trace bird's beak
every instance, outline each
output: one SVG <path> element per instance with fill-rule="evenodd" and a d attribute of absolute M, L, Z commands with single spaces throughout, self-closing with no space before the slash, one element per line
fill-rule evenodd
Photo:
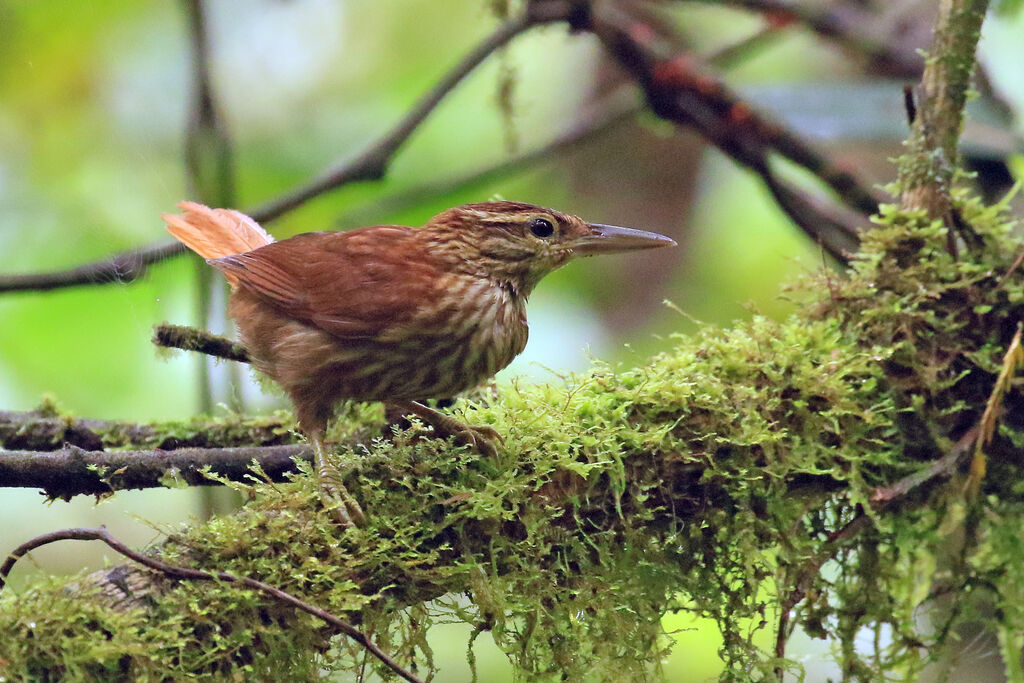
<path fill-rule="evenodd" d="M 574 240 L 572 247 L 573 254 L 583 256 L 598 254 L 614 253 L 669 246 L 676 246 L 676 242 L 671 238 L 655 233 L 623 227 L 599 224 L 588 224 L 590 233 Z"/>

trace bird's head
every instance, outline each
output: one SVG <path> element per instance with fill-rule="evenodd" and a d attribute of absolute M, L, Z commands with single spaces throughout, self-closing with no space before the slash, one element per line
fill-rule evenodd
<path fill-rule="evenodd" d="M 453 268 L 473 274 L 515 283 L 525 296 L 544 276 L 576 257 L 629 251 L 676 245 L 675 241 L 660 234 L 614 226 L 589 223 L 576 216 L 520 202 L 500 201 L 462 205 L 445 211 L 432 218 L 424 228 L 431 236 L 431 250 L 452 262 Z"/>

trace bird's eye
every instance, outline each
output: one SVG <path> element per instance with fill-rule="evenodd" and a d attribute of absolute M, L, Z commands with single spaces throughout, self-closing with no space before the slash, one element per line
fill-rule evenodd
<path fill-rule="evenodd" d="M 550 220 L 542 218 L 533 218 L 529 223 L 529 227 L 532 234 L 540 238 L 546 238 L 552 236 L 554 232 L 554 226 Z"/>

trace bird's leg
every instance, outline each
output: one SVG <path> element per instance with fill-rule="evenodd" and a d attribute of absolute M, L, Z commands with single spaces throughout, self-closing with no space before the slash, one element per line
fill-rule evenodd
<path fill-rule="evenodd" d="M 469 445 L 486 457 L 492 457 L 496 455 L 495 441 L 504 443 L 504 440 L 498 432 L 491 427 L 484 425 L 474 426 L 463 423 L 448 415 L 442 413 L 416 401 L 394 401 L 390 403 L 405 414 L 414 414 L 434 429 L 434 434 L 440 438 L 454 437 L 458 444 Z"/>
<path fill-rule="evenodd" d="M 329 509 L 330 513 L 339 524 L 345 527 L 362 526 L 366 523 L 366 517 L 357 501 L 353 498 L 344 485 L 342 475 L 336 466 L 328 461 L 322 439 L 322 434 L 314 433 L 309 436 L 314 452 L 314 463 L 324 504 Z"/>

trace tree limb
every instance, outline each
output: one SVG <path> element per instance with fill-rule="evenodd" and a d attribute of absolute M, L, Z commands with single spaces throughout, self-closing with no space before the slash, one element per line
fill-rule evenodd
<path fill-rule="evenodd" d="M 689 58 L 682 56 L 667 59 L 660 56 L 650 39 L 654 31 L 642 31 L 611 16 L 592 16 L 588 27 L 644 90 L 651 107 L 657 115 L 678 125 L 692 127 L 729 157 L 759 175 L 782 208 L 798 226 L 839 260 L 845 262 L 859 244 L 858 229 L 867 225 L 867 216 L 877 211 L 878 201 L 871 191 L 850 174 L 835 167 L 792 132 L 775 123 L 770 123 L 720 81 L 697 71 Z M 829 207 L 778 177 L 770 163 L 769 152 L 775 152 L 804 167 L 829 187 L 852 211 Z"/>
<path fill-rule="evenodd" d="M 59 449 L 68 444 L 87 450 L 103 450 L 121 448 L 169 450 L 186 447 L 215 448 L 245 446 L 269 446 L 300 442 L 291 420 L 276 416 L 257 418 L 232 415 L 222 418 L 193 418 L 184 422 L 158 425 L 109 420 L 84 419 L 35 411 L 25 412 L 0 411 L 0 449 L 50 451 Z"/>
<path fill-rule="evenodd" d="M 150 266 L 186 252 L 186 248 L 179 242 L 154 245 L 122 252 L 95 262 L 81 265 L 70 269 L 24 274 L 0 275 L 0 292 L 35 291 L 47 291 L 81 285 L 96 285 L 133 282 L 144 275 Z"/>
<path fill-rule="evenodd" d="M 204 475 L 206 467 L 213 474 L 231 481 L 247 481 L 253 478 L 252 468 L 254 461 L 272 481 L 285 481 L 288 475 L 296 471 L 295 458 L 311 461 L 312 451 L 308 446 L 299 444 L 261 447 L 209 448 L 180 448 L 173 450 L 142 450 L 88 451 L 69 444 L 58 450 L 44 451 L 0 450 L 0 488 L 39 488 L 47 498 L 69 499 L 77 495 L 104 495 L 116 491 L 166 487 L 177 483 L 192 486 L 214 486 L 222 484 Z"/>

